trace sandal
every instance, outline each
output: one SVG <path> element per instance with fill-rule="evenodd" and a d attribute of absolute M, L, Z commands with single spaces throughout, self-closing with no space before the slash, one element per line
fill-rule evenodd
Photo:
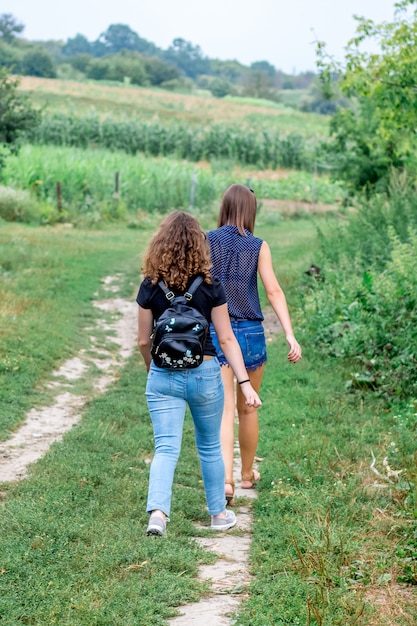
<path fill-rule="evenodd" d="M 228 507 L 229 506 L 233 506 L 234 504 L 234 498 L 235 484 L 233 479 L 226 479 L 225 482 L 225 495 Z"/>
<path fill-rule="evenodd" d="M 244 489 L 250 489 L 254 487 L 255 483 L 259 481 L 260 479 L 260 474 L 257 470 L 253 469 L 250 475 L 242 475 L 242 483 L 241 487 Z M 243 483 L 249 483 L 245 485 Z"/>

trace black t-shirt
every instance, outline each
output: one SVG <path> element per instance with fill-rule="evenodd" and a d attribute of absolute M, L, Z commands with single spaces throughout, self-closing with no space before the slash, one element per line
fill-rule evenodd
<path fill-rule="evenodd" d="M 223 286 L 217 278 L 213 278 L 213 284 L 201 283 L 197 290 L 194 294 L 192 300 L 192 305 L 211 323 L 211 312 L 213 308 L 222 305 L 226 303 L 226 296 Z M 157 284 L 153 285 L 150 278 L 145 278 L 140 286 L 136 300 L 142 308 L 151 310 L 155 322 L 169 305 L 164 292 Z M 217 355 L 209 333 L 204 348 L 204 355 L 217 356 Z M 181 292 L 173 289 L 174 295 L 181 295 Z M 192 277 L 188 284 L 190 285 L 194 277 Z"/>

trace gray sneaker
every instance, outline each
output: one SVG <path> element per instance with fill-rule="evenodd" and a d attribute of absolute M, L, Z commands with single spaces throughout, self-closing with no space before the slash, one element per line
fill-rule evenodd
<path fill-rule="evenodd" d="M 165 536 L 166 530 L 166 521 L 159 516 L 151 516 L 148 525 L 146 533 L 149 536 L 153 535 L 158 536 Z"/>
<path fill-rule="evenodd" d="M 236 516 L 234 512 L 230 510 L 226 510 L 226 514 L 225 517 L 217 517 L 211 516 L 211 529 L 221 531 L 227 530 L 231 528 L 236 524 L 237 520 Z"/>

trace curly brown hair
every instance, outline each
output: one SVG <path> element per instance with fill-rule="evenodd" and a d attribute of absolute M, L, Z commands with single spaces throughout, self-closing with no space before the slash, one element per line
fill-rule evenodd
<path fill-rule="evenodd" d="M 144 256 L 142 270 L 145 276 L 150 278 L 154 285 L 161 279 L 171 288 L 176 288 L 181 291 L 185 290 L 191 276 L 202 274 L 206 283 L 211 283 L 210 267 L 211 267 L 210 251 L 205 232 L 201 228 L 196 218 L 189 214 L 181 211 L 174 211 L 166 217 L 153 237 Z"/>

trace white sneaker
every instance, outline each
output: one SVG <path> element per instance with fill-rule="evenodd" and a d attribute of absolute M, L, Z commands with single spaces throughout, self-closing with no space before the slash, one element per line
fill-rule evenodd
<path fill-rule="evenodd" d="M 165 536 L 166 530 L 166 521 L 159 516 L 155 515 L 150 517 L 149 523 L 146 532 L 148 536 L 152 535 L 161 536 Z"/>
<path fill-rule="evenodd" d="M 226 510 L 226 514 L 224 517 L 214 516 L 211 517 L 211 529 L 221 531 L 227 530 L 231 528 L 237 524 L 237 520 L 236 516 L 234 512 L 230 510 Z"/>

